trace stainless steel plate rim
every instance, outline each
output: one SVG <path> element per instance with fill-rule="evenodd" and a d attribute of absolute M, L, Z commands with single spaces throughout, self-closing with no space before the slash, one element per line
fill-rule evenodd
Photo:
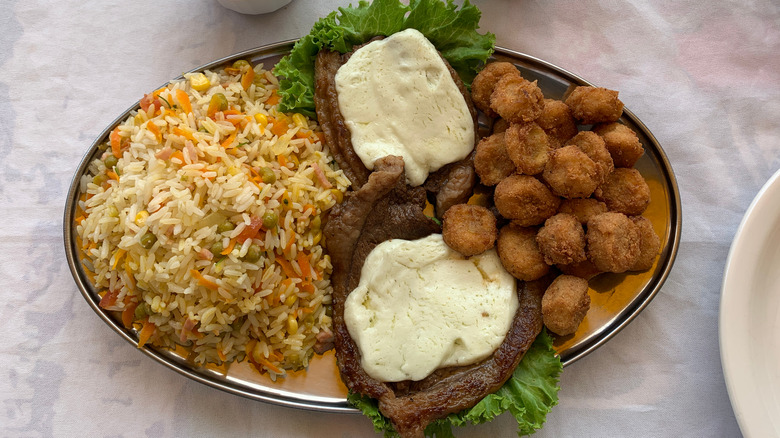
<path fill-rule="evenodd" d="M 598 336 L 586 343 L 564 352 L 561 357 L 564 366 L 570 365 L 596 349 L 614 336 L 634 319 L 658 293 L 669 274 L 675 259 L 679 245 L 682 221 L 680 195 L 672 168 L 664 151 L 650 131 L 633 113 L 625 108 L 623 117 L 639 127 L 650 142 L 649 146 L 660 163 L 671 202 L 668 245 L 661 261 L 661 270 L 637 297 L 618 319 L 617 323 L 605 328 Z M 123 327 L 106 312 L 98 306 L 99 298 L 80 266 L 75 238 L 74 218 L 80 192 L 80 178 L 86 171 L 98 148 L 106 139 L 113 128 L 126 119 L 128 115 L 139 107 L 139 100 L 107 126 L 96 138 L 83 157 L 71 182 L 64 214 L 63 229 L 65 249 L 68 266 L 83 297 L 98 316 L 125 340 L 135 348 L 137 341 L 135 335 Z M 163 365 L 197 382 L 237 395 L 282 406 L 327 412 L 346 413 L 359 413 L 343 399 L 334 400 L 327 397 L 299 396 L 292 394 L 248 388 L 222 379 L 218 379 L 205 369 L 184 362 L 165 350 L 143 347 L 138 350 Z M 194 72 L 215 68 L 237 59 L 281 56 L 289 52 L 296 40 L 288 40 L 240 52 L 190 70 Z M 509 58 L 554 74 L 572 84 L 593 85 L 580 77 L 543 60 L 505 48 L 497 47 L 495 55 Z"/>

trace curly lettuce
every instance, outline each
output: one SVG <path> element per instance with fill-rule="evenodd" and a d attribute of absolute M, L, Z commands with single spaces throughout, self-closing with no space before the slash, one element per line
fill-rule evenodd
<path fill-rule="evenodd" d="M 515 417 L 518 425 L 518 436 L 530 435 L 543 426 L 547 414 L 558 403 L 559 377 L 562 370 L 562 364 L 559 357 L 555 355 L 550 335 L 544 330 L 537 338 L 509 379 L 497 392 L 488 395 L 473 407 L 434 422 L 427 427 L 425 432 L 427 437 L 454 438 L 451 426 L 463 426 L 467 424 L 481 424 L 492 420 L 497 416 L 508 411 Z M 376 400 L 356 394 L 349 394 L 348 401 L 363 412 L 372 422 L 376 431 L 384 434 L 386 438 L 398 436 L 389 419 L 381 414 Z"/>
<path fill-rule="evenodd" d="M 280 109 L 286 112 L 299 112 L 316 118 L 314 99 L 314 63 L 317 54 L 322 48 L 346 53 L 355 45 L 364 43 L 376 36 L 387 36 L 408 28 L 417 29 L 427 37 L 449 62 L 466 84 L 470 84 L 480 67 L 494 51 L 495 35 L 491 33 L 480 34 L 477 30 L 481 12 L 466 0 L 460 9 L 450 0 L 410 0 L 408 6 L 397 0 L 375 0 L 371 3 L 361 0 L 356 7 L 341 8 L 318 20 L 309 33 L 295 44 L 290 54 L 281 59 L 274 68 L 274 73 L 281 77 L 279 93 L 281 98 Z"/>

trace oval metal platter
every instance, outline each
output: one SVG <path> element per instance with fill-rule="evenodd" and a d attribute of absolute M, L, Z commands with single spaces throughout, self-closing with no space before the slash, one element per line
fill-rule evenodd
<path fill-rule="evenodd" d="M 646 152 L 635 166 L 647 180 L 651 190 L 651 202 L 644 215 L 650 219 L 662 243 L 662 251 L 654 266 L 646 272 L 600 275 L 590 281 L 591 309 L 576 333 L 570 336 L 555 338 L 555 347 L 565 365 L 570 364 L 598 348 L 633 320 L 649 303 L 661 288 L 671 269 L 679 247 L 681 228 L 681 203 L 675 175 L 664 151 L 647 127 L 633 113 L 625 109 L 621 121 L 637 132 Z M 257 372 L 245 362 L 233 364 L 229 367 L 201 366 L 187 360 L 187 351 L 171 351 L 147 346 L 139 350 L 156 361 L 193 380 L 236 395 L 284 406 L 330 412 L 358 412 L 346 402 L 347 390 L 341 381 L 332 351 L 313 359 L 308 370 L 290 373 L 287 378 L 275 381 Z M 100 297 L 83 270 L 81 260 L 82 255 L 76 244 L 75 215 L 80 194 L 80 178 L 87 170 L 89 162 L 99 155 L 98 147 L 107 140 L 112 129 L 140 107 L 138 101 L 101 132 L 90 146 L 76 171 L 69 190 L 64 217 L 64 240 L 68 264 L 75 281 L 86 302 L 107 325 L 128 342 L 128 354 L 137 349 L 137 332 L 127 328 L 111 314 L 98 306 Z M 503 48 L 497 48 L 493 59 L 515 63 L 527 80 L 536 80 L 547 98 L 561 99 L 569 87 L 579 85 L 593 85 L 579 77 L 542 60 Z M 218 68 L 239 59 L 250 60 L 253 64 L 262 63 L 268 70 L 293 48 L 294 40 L 264 46 L 232 55 L 192 70 L 199 71 Z"/>

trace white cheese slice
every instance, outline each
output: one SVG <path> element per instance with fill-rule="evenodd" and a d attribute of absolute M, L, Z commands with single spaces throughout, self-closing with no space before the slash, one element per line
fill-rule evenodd
<path fill-rule="evenodd" d="M 366 258 L 358 287 L 349 294 L 345 303 L 345 321 L 350 334 L 361 352 L 363 369 L 372 377 L 381 381 L 421 380 L 439 368 L 475 363 L 489 356 L 503 341 L 510 327 L 517 308 L 516 281 L 503 267 L 494 249 L 477 256 L 466 258 L 448 247 L 438 233 L 428 237 L 413 241 L 395 239 L 381 243 Z"/>
<path fill-rule="evenodd" d="M 473 120 L 466 103 L 444 62 L 433 45 L 416 29 L 408 29 L 381 40 L 375 41 L 357 50 L 337 72 L 335 82 L 340 109 L 350 133 L 354 150 L 368 169 L 373 169 L 375 160 L 391 154 L 404 158 L 407 183 L 413 186 L 421 185 L 430 173 L 447 164 L 464 158 L 473 150 L 475 139 Z"/>

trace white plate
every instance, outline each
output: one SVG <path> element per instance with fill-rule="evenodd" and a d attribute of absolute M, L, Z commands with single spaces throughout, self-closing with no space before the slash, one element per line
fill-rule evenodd
<path fill-rule="evenodd" d="M 727 260 L 721 294 L 720 317 L 719 327 L 721 358 L 727 388 L 735 414 L 742 432 L 747 437 L 780 436 L 780 170 L 773 175 L 759 192 L 748 209 L 736 234 Z"/>

